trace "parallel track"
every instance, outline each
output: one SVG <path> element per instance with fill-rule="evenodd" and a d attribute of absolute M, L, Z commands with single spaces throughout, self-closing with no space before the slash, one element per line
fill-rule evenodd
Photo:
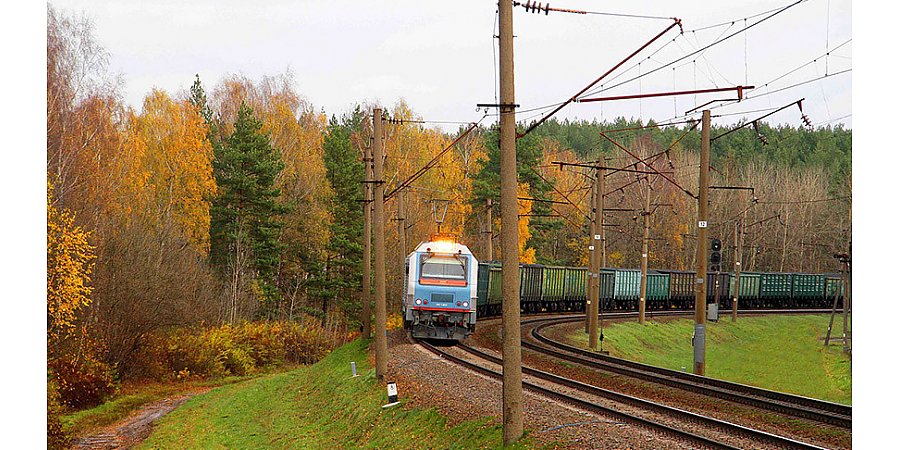
<path fill-rule="evenodd" d="M 539 324 L 531 329 L 531 337 L 551 348 L 535 344 L 523 339 L 522 345 L 531 350 L 557 358 L 594 368 L 719 398 L 779 413 L 829 424 L 848 429 L 852 427 L 852 407 L 845 405 L 755 387 L 643 364 L 592 352 L 553 340 L 540 333 L 544 328 L 563 323 L 584 320 L 580 317 L 530 319 L 522 324 Z M 781 315 L 787 311 L 776 311 Z M 770 314 L 777 312 L 761 312 Z"/>
<path fill-rule="evenodd" d="M 522 373 L 556 384 L 577 390 L 584 393 L 609 399 L 613 401 L 630 405 L 721 430 L 735 436 L 741 436 L 787 448 L 818 449 L 822 448 L 810 444 L 758 430 L 727 422 L 642 399 L 625 395 L 524 366 Z M 653 429 L 692 442 L 714 448 L 733 449 L 737 447 L 698 434 L 683 430 L 642 417 L 620 411 L 588 401 L 523 380 L 523 386 L 527 389 L 579 407 L 586 410 L 612 416 L 624 421 Z M 433 353 L 452 362 L 496 379 L 502 379 L 501 373 L 463 359 L 423 341 L 416 342 Z M 457 347 L 479 358 L 497 364 L 502 364 L 502 360 L 479 350 L 461 344 Z"/>

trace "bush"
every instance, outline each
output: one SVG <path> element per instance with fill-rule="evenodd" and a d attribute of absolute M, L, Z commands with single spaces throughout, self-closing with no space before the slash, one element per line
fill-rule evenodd
<path fill-rule="evenodd" d="M 72 360 L 72 357 L 61 358 L 51 362 L 49 367 L 54 375 L 60 402 L 65 405 L 77 409 L 99 405 L 115 391 L 112 373 L 108 365 L 86 354 Z"/>
<path fill-rule="evenodd" d="M 338 332 L 336 328 L 322 328 L 318 321 L 304 317 L 299 321 L 247 322 L 234 325 L 183 328 L 145 338 L 140 358 L 143 365 L 143 373 L 157 379 L 181 379 L 250 374 L 262 368 L 279 365 L 285 362 L 307 364 L 316 362 L 333 349 L 355 337 L 355 333 Z"/>
<path fill-rule="evenodd" d="M 67 448 L 70 443 L 70 438 L 63 429 L 60 419 L 61 412 L 60 397 L 57 386 L 51 374 L 48 378 L 47 387 L 47 448 L 51 450 L 63 449 Z"/>

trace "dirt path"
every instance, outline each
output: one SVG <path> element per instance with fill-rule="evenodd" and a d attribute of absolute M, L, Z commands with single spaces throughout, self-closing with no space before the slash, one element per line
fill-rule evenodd
<path fill-rule="evenodd" d="M 206 388 L 170 397 L 147 404 L 134 414 L 121 422 L 115 424 L 88 435 L 77 438 L 71 448 L 76 450 L 89 449 L 129 449 L 134 447 L 150 435 L 154 422 L 166 414 L 174 410 L 195 395 L 207 392 L 211 388 Z"/>

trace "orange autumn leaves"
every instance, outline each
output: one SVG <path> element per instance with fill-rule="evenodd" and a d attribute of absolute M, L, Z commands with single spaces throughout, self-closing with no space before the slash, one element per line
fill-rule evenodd
<path fill-rule="evenodd" d="M 131 120 L 128 152 L 135 161 L 136 173 L 131 173 L 128 179 L 132 184 L 125 189 L 131 190 L 134 210 L 145 212 L 144 217 L 154 226 L 169 221 L 177 226 L 188 241 L 201 253 L 207 253 L 209 248 L 210 200 L 216 194 L 216 185 L 213 177 L 212 166 L 213 150 L 207 138 L 208 128 L 194 105 L 185 100 L 175 100 L 163 91 L 153 90 L 144 100 L 142 113 Z"/>

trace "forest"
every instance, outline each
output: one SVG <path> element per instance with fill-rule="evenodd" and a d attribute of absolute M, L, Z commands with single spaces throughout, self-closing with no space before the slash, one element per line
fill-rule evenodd
<path fill-rule="evenodd" d="M 385 184 L 390 191 L 439 153 L 468 127 L 447 131 L 431 126 L 402 98 L 389 106 L 361 102 L 347 111 L 325 111 L 308 102 L 290 71 L 254 79 L 235 73 L 213 81 L 185 75 L 186 92 L 148 91 L 139 110 L 125 104 L 121 79 L 109 70 L 109 54 L 95 38 L 90 20 L 62 14 L 49 6 L 47 39 L 47 288 L 48 402 L 51 411 L 100 404 L 122 380 L 243 374 L 282 358 L 305 363 L 358 333 L 361 309 L 364 153 L 372 138 L 371 111 L 377 105 L 387 110 Z M 550 120 L 518 142 L 519 220 L 521 262 L 552 265 L 586 265 L 592 169 L 555 163 L 589 163 L 622 168 L 636 161 L 617 146 L 622 145 L 671 179 L 620 170 L 605 177 L 609 266 L 639 268 L 645 204 L 650 203 L 650 268 L 689 269 L 695 263 L 697 202 L 685 192 L 697 193 L 700 137 L 698 124 L 662 125 L 622 117 L 610 122 Z M 733 262 L 736 223 L 744 223 L 744 269 L 764 271 L 835 272 L 840 269 L 832 254 L 845 250 L 850 238 L 851 160 L 852 130 L 829 126 L 816 128 L 760 123 L 714 140 L 711 152 L 711 186 L 751 186 L 754 190 L 712 190 L 710 234 L 723 242 L 723 268 Z M 454 233 L 479 256 L 485 251 L 485 229 L 492 230 L 495 260 L 499 258 L 499 208 L 486 224 L 487 199 L 499 206 L 498 126 L 482 123 L 406 190 L 408 248 L 400 248 L 396 198 L 386 202 L 388 313 L 399 311 L 401 270 L 406 253 L 436 230 L 431 200 L 450 200 L 443 230 Z M 730 125 L 713 125 L 713 137 L 730 130 Z"/>

